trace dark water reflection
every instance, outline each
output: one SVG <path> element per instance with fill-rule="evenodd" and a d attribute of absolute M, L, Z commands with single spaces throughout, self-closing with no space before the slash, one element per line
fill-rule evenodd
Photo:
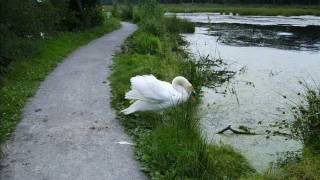
<path fill-rule="evenodd" d="M 215 24 L 211 24 L 210 26 L 207 24 L 199 24 L 200 26 L 204 26 L 209 27 L 208 35 L 218 36 L 220 41 L 225 44 L 235 46 L 248 46 L 271 47 L 281 49 L 290 50 L 313 51 L 320 51 L 320 26 L 308 26 L 304 27 L 290 26 L 279 26 L 269 25 L 265 26 L 259 25 L 239 24 L 220 23 Z"/>

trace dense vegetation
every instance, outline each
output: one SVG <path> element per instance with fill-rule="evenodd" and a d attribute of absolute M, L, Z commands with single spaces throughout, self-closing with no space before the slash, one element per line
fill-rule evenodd
<path fill-rule="evenodd" d="M 278 4 L 285 5 L 292 5 L 296 4 L 307 5 L 319 5 L 320 3 L 320 1 L 318 0 L 160 0 L 160 3 L 174 4 L 193 3 L 205 3 L 224 4 L 265 4 L 280 5 Z M 118 0 L 114 1 L 110 0 L 103 0 L 101 1 L 105 4 L 111 4 L 115 2 L 124 2 L 129 0 Z M 131 0 L 131 2 L 136 3 L 139 1 L 137 0 Z"/>
<path fill-rule="evenodd" d="M 193 61 L 179 48 L 183 41 L 179 35 L 182 32 L 194 32 L 194 26 L 192 23 L 174 18 L 164 18 L 162 8 L 153 0 L 145 0 L 140 3 L 133 16 L 135 21 L 139 23 L 139 30 L 129 39 L 123 47 L 123 52 L 116 56 L 114 61 L 113 73 L 110 78 L 111 82 L 113 98 L 112 105 L 119 111 L 130 105 L 128 101 L 124 99 L 124 95 L 130 88 L 130 78 L 136 75 L 151 74 L 162 80 L 171 81 L 175 76 L 182 75 L 189 79 L 195 88 L 199 96 L 196 102 L 190 101 L 180 106 L 169 109 L 162 113 L 148 112 L 137 113 L 127 116 L 121 114 L 117 115 L 129 134 L 133 136 L 136 142 L 136 156 L 142 163 L 144 171 L 152 178 L 157 179 L 235 179 L 254 171 L 244 157 L 234 151 L 231 147 L 222 145 L 208 145 L 201 135 L 199 127 L 199 119 L 197 115 L 197 106 L 200 102 L 200 90 L 205 79 L 200 67 Z"/>
<path fill-rule="evenodd" d="M 162 5 L 166 11 L 171 12 L 216 12 L 229 14 L 230 13 L 242 15 L 259 15 L 274 16 L 281 15 L 285 16 L 304 15 L 313 15 L 320 16 L 320 6 L 279 6 L 277 5 L 273 6 L 267 5 L 247 5 L 231 4 L 229 5 L 223 4 L 169 4 Z"/>
<path fill-rule="evenodd" d="M 310 86 L 305 85 L 306 88 L 305 92 L 306 92 L 303 96 L 303 100 L 308 104 L 306 105 L 300 105 L 297 107 L 293 107 L 295 119 L 294 123 L 291 126 L 292 131 L 294 136 L 295 137 L 301 141 L 304 145 L 304 146 L 317 153 L 320 154 L 320 87 L 319 89 L 308 87 Z"/>
<path fill-rule="evenodd" d="M 38 54 L 40 50 L 38 46 L 34 42 L 40 41 L 54 35 L 64 32 L 75 32 L 96 26 L 102 25 L 103 21 L 104 21 L 102 7 L 99 0 L 44 0 L 1 0 L 0 3 L 0 60 L 0 79 L 7 68 L 12 61 L 17 61 L 21 58 L 26 58 L 34 56 Z"/>
<path fill-rule="evenodd" d="M 161 3 L 204 3 L 231 4 L 271 4 L 276 5 L 274 4 L 289 5 L 295 4 L 312 5 L 319 5 L 319 0 L 161 0 Z"/>
<path fill-rule="evenodd" d="M 254 4 L 250 3 L 230 3 L 223 3 L 217 4 L 217 2 L 209 3 L 179 3 L 172 1 L 162 4 L 163 9 L 167 12 L 187 12 L 185 13 L 192 12 L 216 12 L 229 14 L 230 13 L 242 15 L 259 15 L 274 16 L 281 15 L 285 16 L 306 15 L 313 15 L 320 16 L 320 1 L 311 5 L 303 4 L 304 3 L 296 4 L 290 4 L 286 3 L 282 4 L 258 3 Z M 137 3 L 135 1 L 123 0 L 118 0 L 113 2 L 114 4 L 113 9 L 117 9 L 123 12 L 123 19 L 130 19 L 133 14 L 132 12 Z M 126 3 L 131 5 L 129 6 L 120 6 L 121 2 Z M 112 6 L 105 6 L 110 10 L 112 9 Z M 119 17 L 119 14 L 114 14 L 118 17 Z"/>
<path fill-rule="evenodd" d="M 118 20 L 103 16 L 101 7 L 94 8 L 89 12 L 96 12 L 91 15 L 85 15 L 85 20 L 81 18 L 77 20 L 76 15 L 79 15 L 72 8 L 63 13 L 61 8 L 55 8 L 54 3 L 68 1 L 43 1 L 39 2 L 31 1 L 6 0 L 1 2 L 1 18 L 0 31 L 1 31 L 0 66 L 0 144 L 6 139 L 14 129 L 21 116 L 21 111 L 25 104 L 28 98 L 33 96 L 40 83 L 53 68 L 69 53 L 76 48 L 102 35 L 119 27 L 120 24 Z M 101 14 L 102 19 L 97 20 L 97 14 Z M 65 15 L 73 12 L 77 14 L 73 16 Z M 70 18 L 70 24 L 65 21 Z M 79 24 L 72 24 L 73 20 Z M 84 13 L 87 12 L 90 14 L 87 9 Z"/>

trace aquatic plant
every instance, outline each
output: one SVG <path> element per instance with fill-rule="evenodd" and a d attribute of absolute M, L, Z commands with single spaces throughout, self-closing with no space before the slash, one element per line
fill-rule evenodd
<path fill-rule="evenodd" d="M 305 147 L 309 148 L 318 153 L 320 153 L 320 88 L 313 88 L 305 84 L 304 85 L 305 89 L 305 93 L 301 95 L 306 103 L 298 106 L 294 108 L 294 117 L 295 119 L 291 127 L 292 132 L 294 137 L 298 139 L 303 143 Z"/>

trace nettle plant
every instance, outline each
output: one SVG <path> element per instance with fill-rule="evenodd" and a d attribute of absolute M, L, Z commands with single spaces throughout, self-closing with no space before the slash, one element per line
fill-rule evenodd
<path fill-rule="evenodd" d="M 310 148 L 316 152 L 320 152 L 320 88 L 312 88 L 308 86 L 305 86 L 306 92 L 302 95 L 304 100 L 307 103 L 304 105 L 300 105 L 293 108 L 294 110 L 294 116 L 295 120 L 291 126 L 291 130 L 293 134 L 293 136 L 300 140 L 301 140 L 305 147 Z"/>

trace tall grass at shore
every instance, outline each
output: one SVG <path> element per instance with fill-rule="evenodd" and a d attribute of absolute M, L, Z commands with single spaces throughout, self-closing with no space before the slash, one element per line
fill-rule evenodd
<path fill-rule="evenodd" d="M 197 101 L 189 101 L 179 106 L 168 109 L 161 113 L 153 112 L 142 112 L 136 113 L 126 116 L 122 114 L 118 113 L 118 117 L 128 133 L 136 140 L 136 158 L 142 162 L 143 170 L 153 179 L 236 179 L 254 171 L 250 166 L 245 158 L 230 147 L 223 145 L 214 145 L 208 144 L 202 136 L 199 127 L 198 106 L 201 101 L 201 87 L 204 82 L 204 77 L 203 73 L 197 64 L 188 57 L 179 47 L 183 41 L 178 33 L 188 31 L 192 32 L 190 22 L 182 21 L 175 18 L 167 18 L 163 17 L 163 12 L 159 9 L 150 13 L 151 9 L 159 8 L 158 4 L 154 1 L 143 1 L 138 7 L 139 30 L 132 37 L 128 39 L 123 47 L 123 52 L 117 55 L 114 60 L 113 72 L 110 78 L 111 82 L 113 98 L 112 103 L 113 107 L 119 112 L 128 106 L 129 102 L 124 99 L 125 94 L 130 88 L 130 78 L 136 75 L 152 74 L 161 80 L 170 81 L 176 76 L 181 75 L 186 77 L 193 85 L 198 95 Z M 174 24 L 180 25 L 175 27 L 171 27 Z"/>
<path fill-rule="evenodd" d="M 293 5 L 289 6 L 283 5 L 248 5 L 226 4 L 163 4 L 161 5 L 165 12 L 182 13 L 195 13 L 199 12 L 218 13 L 223 13 L 228 14 L 230 13 L 242 15 L 251 15 L 272 16 L 276 16 L 280 15 L 285 16 L 290 16 L 311 15 L 320 16 L 320 7 L 318 6 Z M 109 10 L 112 10 L 113 7 L 109 5 L 105 5 L 104 7 Z M 132 8 L 135 9 L 134 5 Z"/>
<path fill-rule="evenodd" d="M 202 12 L 219 13 L 224 13 L 228 14 L 230 13 L 242 15 L 256 15 L 275 16 L 279 15 L 286 16 L 310 15 L 320 16 L 320 7 L 318 6 L 280 6 L 274 5 L 276 6 L 270 5 L 235 5 L 229 4 L 231 5 L 211 4 L 164 4 L 162 5 L 166 12 L 172 12 L 179 13 L 177 12 L 186 13 Z"/>
<path fill-rule="evenodd" d="M 282 167 L 282 169 L 277 175 L 283 179 L 320 179 L 320 86 L 316 85 L 314 88 L 304 83 L 304 90 L 305 92 L 301 94 L 304 104 L 299 105 L 299 104 L 293 107 L 295 121 L 291 125 L 291 130 L 294 138 L 302 142 L 304 147 L 300 161 L 292 161 Z"/>
<path fill-rule="evenodd" d="M 30 42 L 32 45 L 37 47 L 38 53 L 25 58 L 20 58 L 10 64 L 7 69 L 0 82 L 0 143 L 2 143 L 14 130 L 21 117 L 22 110 L 28 99 L 34 95 L 40 84 L 45 78 L 51 70 L 53 70 L 60 61 L 72 51 L 94 39 L 120 27 L 119 21 L 115 19 L 109 19 L 101 26 L 77 32 L 66 32 L 40 40 Z"/>
<path fill-rule="evenodd" d="M 302 153 L 299 155 L 285 159 L 285 162 L 270 168 L 270 169 L 263 174 L 250 175 L 243 178 L 253 180 L 257 179 L 276 180 L 299 179 L 317 180 L 320 179 L 320 86 L 312 87 L 303 83 L 304 89 L 304 93 L 298 93 L 301 98 L 297 101 L 291 101 L 294 103 L 292 109 L 294 117 L 294 121 L 288 124 L 291 130 L 293 138 L 301 142 L 303 145 Z"/>

